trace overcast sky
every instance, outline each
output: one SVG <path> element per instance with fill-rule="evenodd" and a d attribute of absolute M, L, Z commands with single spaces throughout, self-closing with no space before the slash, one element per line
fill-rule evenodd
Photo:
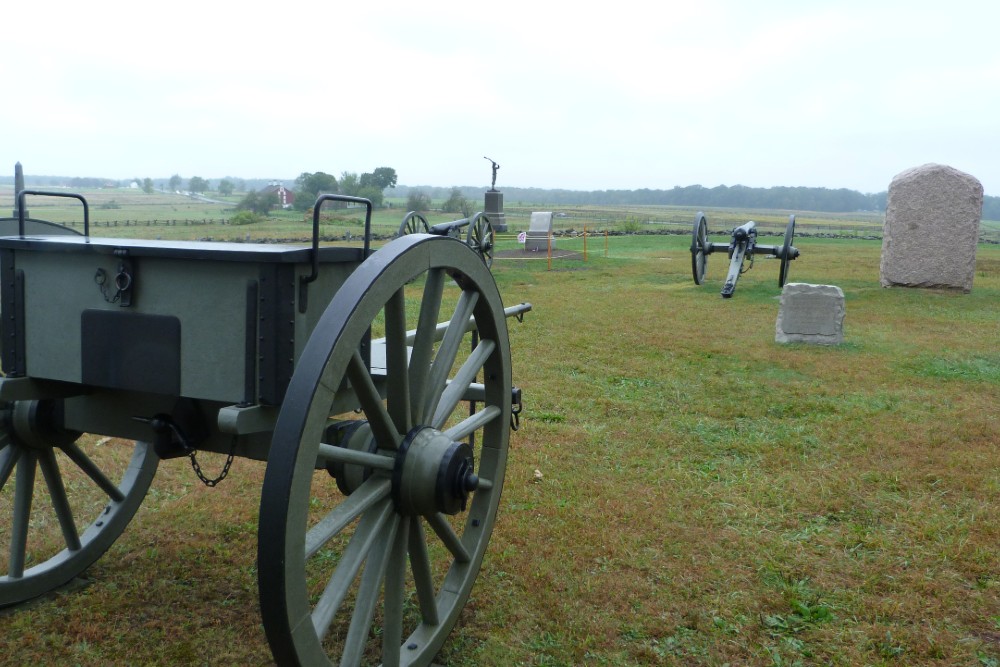
<path fill-rule="evenodd" d="M 490 185 L 490 157 L 498 162 L 497 186 L 573 189 L 665 189 L 685 185 L 812 186 L 879 192 L 903 169 L 934 161 L 977 176 L 988 194 L 1000 196 L 1000 3 L 979 0 L 923 1 L 621 0 L 595 3 L 384 0 L 265 3 L 18 1 L 3 9 L 0 48 L 0 170 L 9 174 L 18 160 L 29 174 L 110 177 L 294 178 L 303 172 L 361 173 L 389 165 L 404 185 Z"/>

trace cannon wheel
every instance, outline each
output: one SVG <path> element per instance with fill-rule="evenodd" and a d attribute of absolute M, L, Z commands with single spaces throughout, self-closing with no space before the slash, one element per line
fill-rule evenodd
<path fill-rule="evenodd" d="M 274 431 L 262 489 L 258 551 L 259 583 L 262 619 L 274 657 L 282 665 L 319 665 L 340 664 L 427 665 L 435 657 L 469 597 L 493 529 L 505 471 L 512 403 L 509 343 L 501 300 L 489 269 L 465 244 L 450 238 L 418 235 L 397 238 L 372 255 L 341 285 L 305 346 L 286 393 Z M 385 365 L 385 401 L 380 397 L 381 375 L 367 371 L 361 352 L 369 326 L 377 334 L 384 328 L 384 363 L 377 344 L 372 346 L 372 366 Z M 474 387 L 480 403 L 478 411 L 456 412 L 456 404 Z M 434 343 L 439 311 L 452 314 L 439 346 Z M 471 337 L 469 319 L 474 319 L 480 341 L 472 352 L 459 352 Z M 417 326 L 409 350 L 407 305 Z"/>
<path fill-rule="evenodd" d="M 779 287 L 783 287 L 787 280 L 789 264 L 793 256 L 793 248 L 792 243 L 794 235 L 795 223 L 795 216 L 791 214 L 785 231 L 783 243 L 780 254 Z"/>
<path fill-rule="evenodd" d="M 707 256 L 709 253 L 709 244 L 707 236 L 707 220 L 703 213 L 699 212 L 696 216 L 692 236 L 692 243 L 691 247 L 692 259 L 692 268 L 694 280 L 697 285 L 701 285 L 704 281 L 705 274 L 707 269 Z"/>
<path fill-rule="evenodd" d="M 415 211 L 410 211 L 404 217 L 398 231 L 397 236 L 403 236 L 418 233 L 430 233 L 430 227 L 426 219 L 419 213 Z"/>
<path fill-rule="evenodd" d="M 495 239 L 493 226 L 488 217 L 482 212 L 478 212 L 472 219 L 469 225 L 466 241 L 468 246 L 476 252 L 482 259 L 485 263 L 487 267 L 491 267 L 493 262 L 494 242 Z"/>
<path fill-rule="evenodd" d="M 52 428 L 51 411 L 59 409 L 56 401 L 18 401 L 0 405 L 3 417 L 0 429 L 0 498 L 6 498 L 1 506 L 11 508 L 10 515 L 0 516 L 0 576 L 0 606 L 15 604 L 46 593 L 68 582 L 96 561 L 122 533 L 138 509 L 155 475 L 158 459 L 151 444 L 136 442 L 131 455 L 117 444 L 90 448 L 89 456 L 76 441 L 80 434 Z"/>

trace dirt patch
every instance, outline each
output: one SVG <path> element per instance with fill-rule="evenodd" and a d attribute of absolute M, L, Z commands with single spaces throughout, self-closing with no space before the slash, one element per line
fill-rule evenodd
<path fill-rule="evenodd" d="M 515 249 L 496 252 L 493 259 L 547 260 L 549 255 L 546 251 L 530 251 L 522 249 Z M 552 259 L 578 259 L 582 260 L 582 253 L 573 251 L 558 249 L 552 249 L 551 254 Z"/>

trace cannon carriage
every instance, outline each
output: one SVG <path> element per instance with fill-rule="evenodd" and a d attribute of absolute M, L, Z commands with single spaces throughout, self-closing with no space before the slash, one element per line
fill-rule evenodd
<path fill-rule="evenodd" d="M 411 211 L 404 216 L 397 233 L 397 237 L 415 233 L 425 233 L 443 236 L 449 236 L 460 239 L 462 229 L 467 227 L 465 242 L 474 251 L 479 254 L 488 267 L 492 267 L 494 252 L 495 235 L 493 226 L 488 216 L 483 212 L 479 212 L 470 218 L 466 218 L 429 225 L 425 217 L 416 211 Z"/>
<path fill-rule="evenodd" d="M 520 390 L 513 385 L 506 319 L 523 316 L 530 303 L 505 308 L 489 268 L 468 245 L 447 236 L 414 234 L 395 239 L 376 251 L 370 250 L 371 202 L 323 194 L 315 206 L 311 246 L 238 243 L 170 242 L 91 237 L 87 202 L 82 196 L 23 190 L 17 194 L 18 218 L 0 221 L 0 310 L 2 314 L 0 431 L 0 606 L 14 605 L 54 590 L 87 569 L 121 535 L 139 507 L 162 460 L 187 457 L 204 483 L 215 484 L 197 465 L 198 452 L 215 452 L 232 457 L 266 461 L 258 526 L 258 580 L 263 626 L 278 664 L 429 664 L 456 623 L 476 578 L 496 520 L 510 435 L 520 409 Z M 329 199 L 367 207 L 363 247 L 320 247 L 319 208 Z M 74 196 L 83 207 L 83 235 L 25 218 L 25 197 Z"/>
<path fill-rule="evenodd" d="M 778 285 L 783 288 L 788 276 L 789 263 L 800 255 L 799 249 L 792 245 L 795 228 L 795 215 L 790 215 L 785 229 L 782 246 L 757 244 L 757 230 L 755 221 L 750 221 L 733 229 L 728 243 L 713 243 L 708 240 L 708 229 L 707 218 L 702 212 L 698 212 L 695 219 L 690 250 L 692 255 L 692 271 L 695 284 L 700 286 L 705 280 L 709 255 L 715 252 L 727 252 L 730 264 L 721 293 L 722 298 L 731 298 L 735 290 L 739 277 L 753 266 L 755 256 L 759 254 L 780 259 Z"/>

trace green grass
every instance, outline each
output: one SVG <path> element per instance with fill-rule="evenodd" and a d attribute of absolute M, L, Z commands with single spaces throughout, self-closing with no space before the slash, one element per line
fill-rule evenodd
<path fill-rule="evenodd" d="M 452 667 L 528 665 L 997 665 L 1000 660 L 1000 441 L 1000 355 L 1000 247 L 980 245 L 972 293 L 881 288 L 878 283 L 879 241 L 801 237 L 789 280 L 841 286 L 846 296 L 845 344 L 835 347 L 775 344 L 778 261 L 761 259 L 741 280 L 732 300 L 719 297 L 726 258 L 712 255 L 705 286 L 692 282 L 688 235 L 672 236 L 618 236 L 588 240 L 588 260 L 497 260 L 493 271 L 507 305 L 529 300 L 535 309 L 510 329 L 515 381 L 525 392 L 521 428 L 513 437 L 499 520 L 476 588 L 437 662 Z M 9 664 L 270 664 L 256 600 L 256 516 L 263 464 L 238 459 L 229 478 L 215 489 L 203 488 L 183 460 L 163 462 L 151 493 L 130 529 L 88 573 L 89 587 L 54 595 L 0 617 Z M 559 239 L 559 247 L 582 251 L 582 239 Z M 222 457 L 204 456 L 207 471 L 219 468 Z"/>

